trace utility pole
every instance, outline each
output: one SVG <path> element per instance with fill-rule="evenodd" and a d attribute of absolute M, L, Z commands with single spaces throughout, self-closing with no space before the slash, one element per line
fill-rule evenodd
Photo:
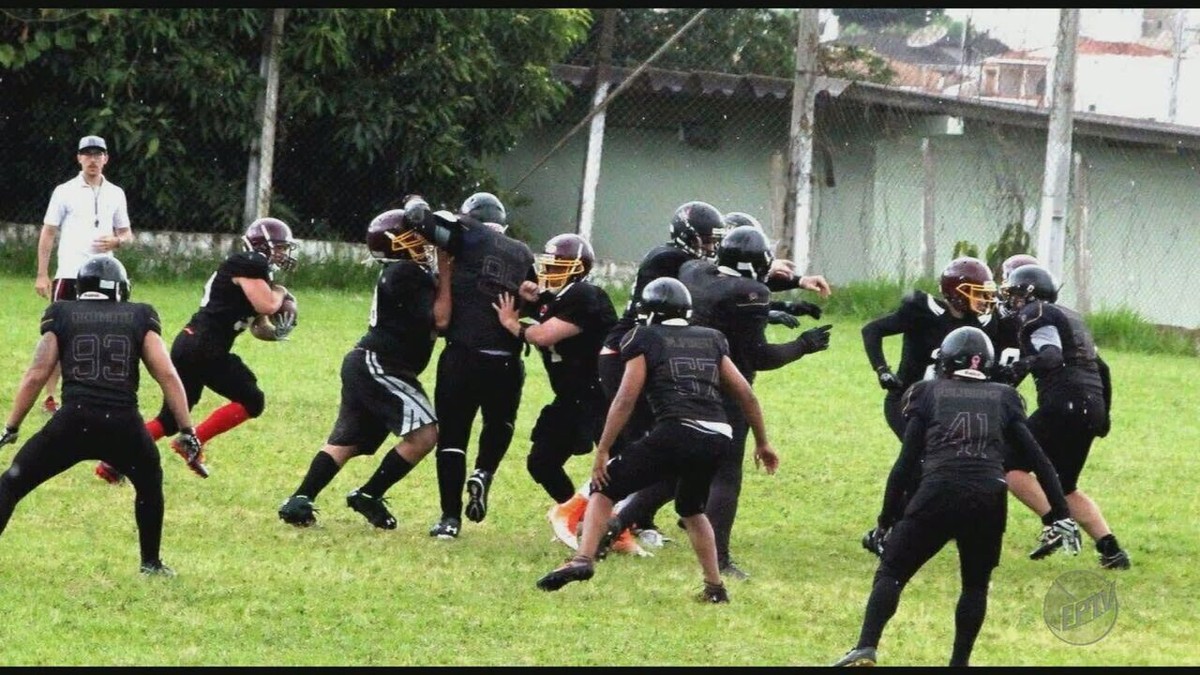
<path fill-rule="evenodd" d="M 274 8 L 271 23 L 264 36 L 263 49 L 260 64 L 260 76 L 264 81 L 264 89 L 258 99 L 258 110 L 260 117 L 260 137 L 251 143 L 246 189 L 244 220 L 246 224 L 268 215 L 272 187 L 273 159 L 279 84 L 279 54 L 287 8 Z"/>
<path fill-rule="evenodd" d="M 798 31 L 793 89 L 787 195 L 785 201 L 783 232 L 779 256 L 790 259 L 796 264 L 798 273 L 806 273 L 810 259 L 812 194 L 813 136 L 817 58 L 819 47 L 819 10 L 815 8 L 799 8 L 798 13 Z"/>
<path fill-rule="evenodd" d="M 1169 123 L 1176 123 L 1177 115 L 1177 105 L 1182 56 L 1185 50 L 1184 40 L 1186 19 L 1188 10 L 1183 8 L 1176 8 L 1175 13 L 1173 31 L 1172 64 L 1169 92 L 1168 119 Z"/>
<path fill-rule="evenodd" d="M 606 118 L 605 112 L 601 107 L 609 93 L 612 52 L 615 35 L 616 14 L 618 10 L 614 8 L 604 8 L 602 18 L 601 35 L 595 72 L 596 76 L 596 86 L 592 103 L 593 109 L 597 111 L 591 120 L 581 189 L 580 206 L 576 232 L 585 239 L 591 241 L 595 214 L 595 201 L 599 179 Z"/>
<path fill-rule="evenodd" d="M 1062 279 L 1065 245 L 1066 213 L 1068 205 L 1072 152 L 1074 85 L 1079 19 L 1079 8 L 1062 8 L 1060 12 L 1054 64 L 1052 97 L 1050 106 L 1036 255 L 1056 278 Z"/>

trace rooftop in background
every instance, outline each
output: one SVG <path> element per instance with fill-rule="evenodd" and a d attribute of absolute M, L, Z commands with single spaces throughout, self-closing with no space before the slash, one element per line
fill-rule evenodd
<path fill-rule="evenodd" d="M 956 40 L 947 35 L 927 46 L 911 47 L 909 36 L 878 33 L 869 33 L 854 35 L 843 35 L 832 42 L 834 44 L 861 47 L 869 49 L 884 57 L 905 63 L 954 67 L 964 64 L 976 64 L 984 58 L 998 55 L 1009 51 L 1009 47 L 999 41 L 984 35 L 976 35 L 970 36 L 964 48 L 961 39 Z"/>
<path fill-rule="evenodd" d="M 1048 126 L 1049 111 L 1020 104 L 1006 103 L 966 97 L 961 98 L 837 78 L 817 77 L 816 90 L 836 98 L 932 114 L 948 115 L 1025 127 L 1044 128 Z M 629 89 L 663 93 L 760 99 L 767 98 L 791 102 L 792 80 L 765 76 L 735 75 L 703 71 L 681 71 L 647 68 Z M 1200 150 L 1200 127 L 1082 112 L 1075 112 L 1074 117 L 1075 133 L 1118 141 Z M 591 89 L 595 85 L 596 71 L 594 67 L 557 64 L 552 68 L 553 74 L 562 81 L 577 88 Z M 615 86 L 625 81 L 634 69 L 612 67 L 609 77 L 610 84 Z"/>

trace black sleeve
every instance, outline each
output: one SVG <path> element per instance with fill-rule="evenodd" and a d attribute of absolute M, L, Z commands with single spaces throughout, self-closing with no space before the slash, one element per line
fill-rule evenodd
<path fill-rule="evenodd" d="M 424 238 L 439 248 L 446 251 L 452 255 L 457 255 L 461 252 L 463 244 L 463 232 L 466 226 L 462 216 L 445 211 L 431 211 L 426 213 L 422 221 L 414 227 Z"/>
<path fill-rule="evenodd" d="M 770 277 L 764 282 L 771 292 L 777 292 L 798 289 L 801 281 L 801 275 L 794 275 L 792 278 Z"/>
<path fill-rule="evenodd" d="M 1112 398 L 1112 386 L 1110 369 L 1107 363 L 1097 353 L 1096 361 L 1102 383 L 1104 400 L 1107 411 L 1111 416 Z"/>
<path fill-rule="evenodd" d="M 909 323 L 902 308 L 873 320 L 864 325 L 861 331 L 864 348 L 872 369 L 877 372 L 888 365 L 883 350 L 883 338 L 891 335 L 902 334 L 908 327 Z"/>
<path fill-rule="evenodd" d="M 901 518 L 906 500 L 905 496 L 908 488 L 915 483 L 920 467 L 920 458 L 924 451 L 926 424 L 924 418 L 918 414 L 908 418 L 901 450 L 888 477 L 882 509 L 878 519 L 878 526 L 885 529 L 891 527 Z"/>
<path fill-rule="evenodd" d="M 1069 517 L 1070 512 L 1056 471 L 1030 431 L 1023 417 L 1010 421 L 1006 428 L 1005 436 L 1009 446 L 1023 452 L 1030 463 L 1040 485 L 1051 505 L 1051 510 L 1047 518 L 1051 521 Z"/>
<path fill-rule="evenodd" d="M 649 338 L 651 333 L 643 329 L 643 326 L 636 326 L 631 330 L 622 338 L 620 345 L 620 356 L 623 363 L 642 355 L 646 355 L 648 361 L 655 346 Z"/>
<path fill-rule="evenodd" d="M 154 332 L 161 336 L 162 331 L 160 318 L 155 308 L 147 304 L 143 305 L 142 328 L 142 340 L 145 332 Z"/>
<path fill-rule="evenodd" d="M 272 281 L 268 258 L 264 255 L 255 251 L 248 251 L 234 254 L 226 259 L 223 264 L 227 273 L 232 277 L 261 279 L 268 282 Z"/>
<path fill-rule="evenodd" d="M 52 332 L 58 335 L 58 317 L 59 315 L 58 308 L 62 306 L 57 303 L 50 303 L 46 308 L 41 319 L 39 335 L 44 334 L 48 332 Z"/>

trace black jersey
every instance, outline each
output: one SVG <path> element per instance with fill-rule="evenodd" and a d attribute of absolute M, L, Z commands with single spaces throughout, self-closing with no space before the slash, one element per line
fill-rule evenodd
<path fill-rule="evenodd" d="M 710 327 L 721 332 L 726 338 L 731 359 L 748 382 L 753 382 L 757 372 L 758 350 L 767 343 L 765 331 L 768 319 L 770 290 L 765 284 L 738 274 L 734 270 L 723 269 L 707 259 L 696 259 L 684 263 L 680 269 L 678 278 L 688 289 L 692 298 L 692 316 L 690 321 L 693 325 Z"/>
<path fill-rule="evenodd" d="M 983 329 L 995 343 L 993 314 L 982 317 L 966 314 L 961 318 L 955 318 L 943 301 L 919 290 L 915 290 L 905 296 L 897 310 L 869 322 L 862 329 L 863 344 L 872 368 L 876 371 L 887 364 L 882 345 L 883 338 L 890 335 L 903 334 L 900 364 L 894 375 L 906 386 L 933 376 L 933 368 L 942 341 L 949 332 L 964 325 Z"/>
<path fill-rule="evenodd" d="M 1024 306 L 1019 314 L 1021 324 L 1020 335 L 1022 354 L 1026 356 L 1037 354 L 1040 343 L 1040 330 L 1053 329 L 1061 343 L 1062 367 L 1041 371 L 1035 367 L 1033 373 L 1040 407 L 1056 400 L 1065 400 L 1089 395 L 1104 396 L 1105 390 L 1097 360 L 1097 354 L 1092 335 L 1082 317 L 1072 309 L 1043 301 L 1034 301 Z"/>
<path fill-rule="evenodd" d="M 616 322 L 617 318 L 612 302 L 602 287 L 586 282 L 575 282 L 569 284 L 555 294 L 545 294 L 545 299 L 536 307 L 535 318 L 541 322 L 556 318 L 579 327 L 581 333 L 562 340 L 551 346 L 539 348 L 553 391 L 557 397 L 581 398 L 587 391 L 598 391 L 599 385 L 597 362 L 599 351 L 606 334 Z"/>
<path fill-rule="evenodd" d="M 476 350 L 494 350 L 517 354 L 522 348 L 521 341 L 502 326 L 493 306 L 503 291 L 516 296 L 523 281 L 536 279 L 533 269 L 534 255 L 526 244 L 471 218 L 459 215 L 455 220 L 439 219 L 439 225 L 447 231 L 445 248 L 454 258 L 451 286 L 451 320 L 446 332 L 446 341 Z"/>
<path fill-rule="evenodd" d="M 367 331 L 355 346 L 377 353 L 388 370 L 406 371 L 416 377 L 425 369 L 430 359 L 436 337 L 433 314 L 436 283 L 434 273 L 409 259 L 386 263 L 380 273 L 373 293 Z"/>
<path fill-rule="evenodd" d="M 656 247 L 646 254 L 639 266 L 626 308 L 604 341 L 604 346 L 613 349 L 619 349 L 621 338 L 638 323 L 636 303 L 646 285 L 658 278 L 665 277 L 678 278 L 679 271 L 684 262 L 696 259 L 694 255 L 673 244 L 665 244 Z"/>
<path fill-rule="evenodd" d="M 126 407 L 137 410 L 140 366 L 143 343 L 147 332 L 161 333 L 160 319 L 155 309 L 149 304 L 86 300 L 56 302 L 48 306 L 41 321 L 41 333 L 52 332 L 56 335 L 60 357 L 63 399 L 63 404 L 78 403 Z"/>
<path fill-rule="evenodd" d="M 922 479 L 930 478 L 952 480 L 959 477 L 1004 480 L 1005 453 L 1009 451 L 1004 432 L 1013 424 L 1025 419 L 1024 404 L 1016 390 L 1010 386 L 999 383 L 940 378 L 918 382 L 905 393 L 904 414 L 906 418 L 920 417 L 924 423 L 924 451 L 922 457 Z"/>
<path fill-rule="evenodd" d="M 270 284 L 273 278 L 267 257 L 255 250 L 230 254 L 206 282 L 198 310 L 187 323 L 192 329 L 226 350 L 230 349 L 236 337 L 252 324 L 258 314 L 240 286 L 232 282 L 234 278 L 262 279 Z"/>
<path fill-rule="evenodd" d="M 727 419 L 722 402 L 719 371 L 721 360 L 729 353 L 725 337 L 715 329 L 685 325 L 652 324 L 635 326 L 622 340 L 620 354 L 624 362 L 643 355 L 646 361 L 646 378 L 644 392 L 656 421 L 671 419 L 726 423 Z"/>

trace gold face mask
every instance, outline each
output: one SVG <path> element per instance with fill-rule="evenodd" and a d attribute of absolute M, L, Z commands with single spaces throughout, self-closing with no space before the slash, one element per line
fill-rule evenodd
<path fill-rule="evenodd" d="M 988 281 L 983 284 L 962 283 L 955 287 L 955 291 L 965 297 L 972 312 L 981 316 L 991 313 L 996 301 L 997 286 L 993 281 Z"/>
<path fill-rule="evenodd" d="M 535 264 L 539 287 L 539 292 L 558 292 L 574 278 L 584 272 L 584 265 L 582 259 L 567 259 L 559 258 L 552 254 L 547 253 L 538 255 L 535 260 Z"/>
<path fill-rule="evenodd" d="M 436 268 L 436 248 L 417 232 L 413 230 L 408 230 L 398 234 L 386 233 L 391 242 L 391 249 L 393 253 L 403 252 L 413 261 L 431 270 Z"/>

